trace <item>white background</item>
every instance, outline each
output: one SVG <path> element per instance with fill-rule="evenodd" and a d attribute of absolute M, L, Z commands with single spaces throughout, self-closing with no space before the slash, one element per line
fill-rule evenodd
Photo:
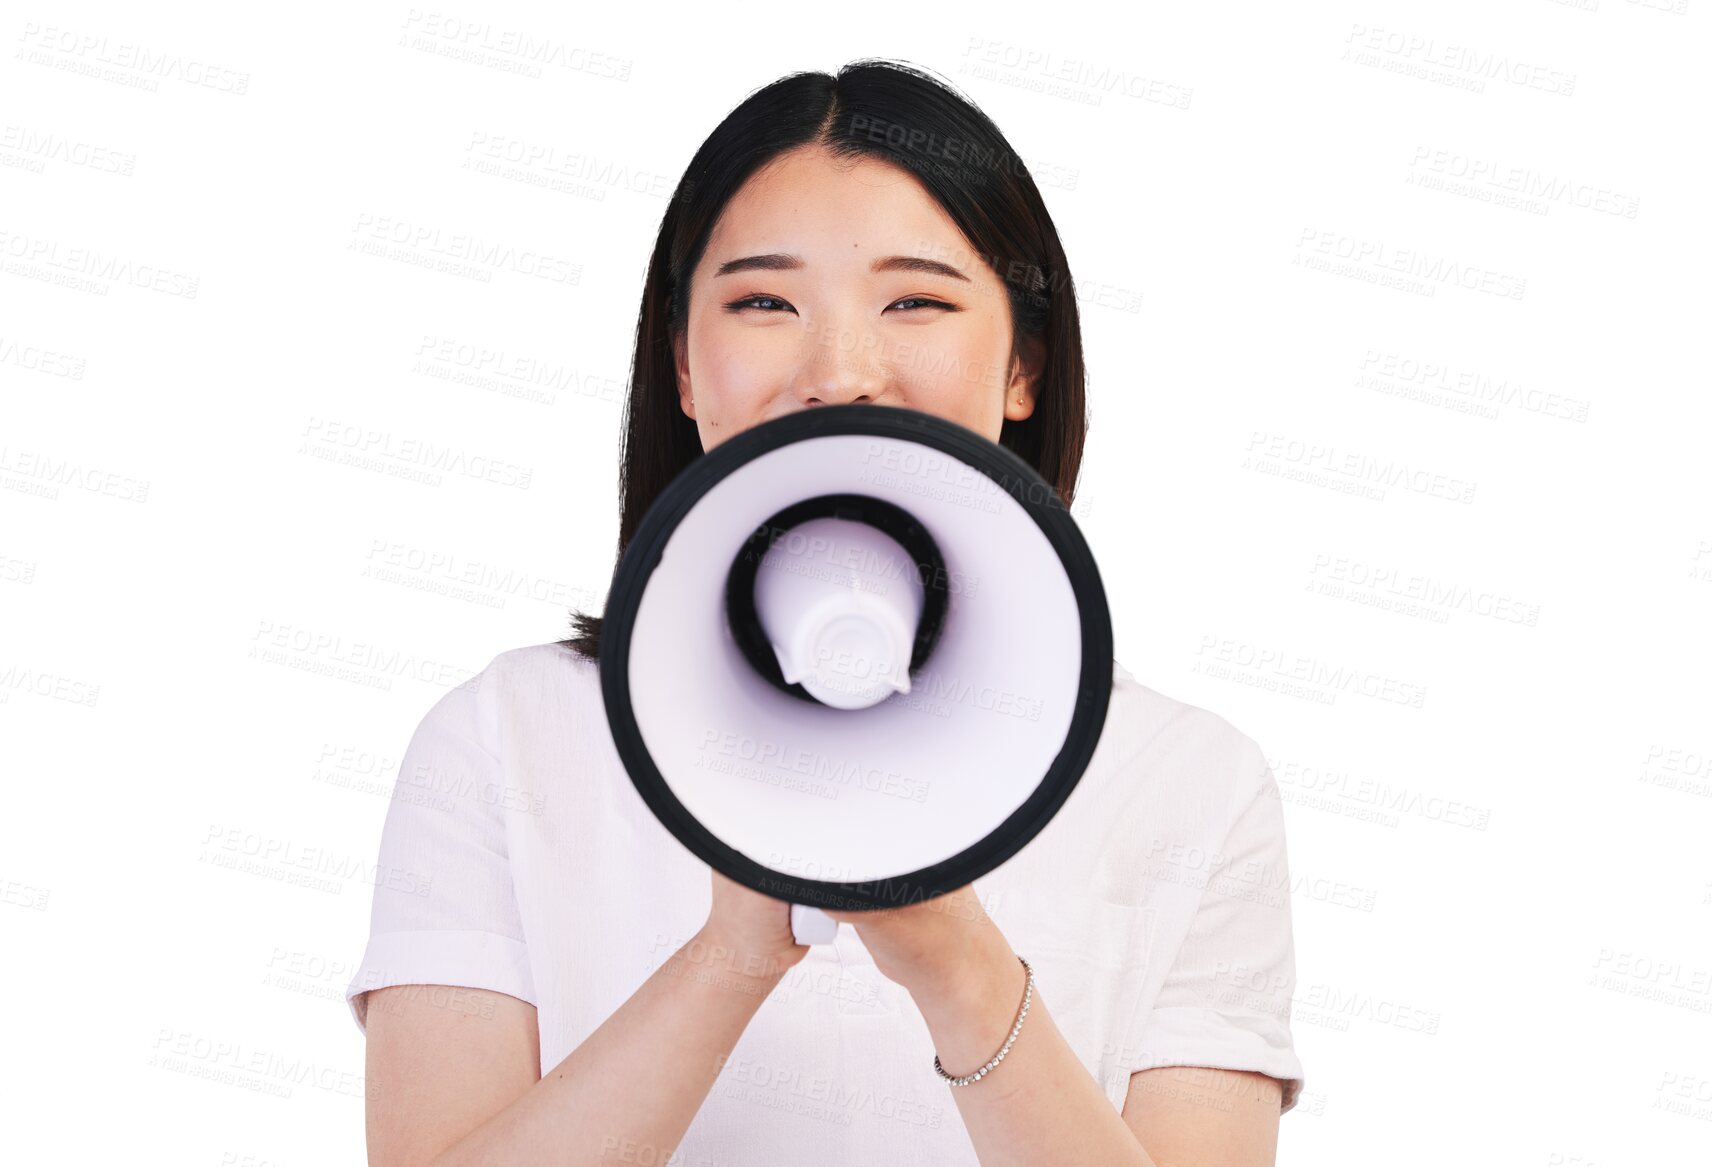
<path fill-rule="evenodd" d="M 372 890 L 358 871 L 372 863 L 398 754 L 428 705 L 503 649 L 560 638 L 569 605 L 600 606 L 615 542 L 618 423 L 646 259 L 668 195 L 701 139 L 748 93 L 786 73 L 884 55 L 937 71 L 987 110 L 1038 176 L 1081 294 L 1093 422 L 1076 514 L 1099 560 L 1118 632 L 1117 655 L 1144 684 L 1222 714 L 1265 746 L 1286 802 L 1298 956 L 1296 1036 L 1308 1087 L 1281 1129 L 1280 1164 L 1686 1165 L 1712 1159 L 1712 722 L 1705 149 L 1709 0 L 1182 6 L 1105 16 L 1059 4 L 954 16 L 939 8 L 560 6 L 20 4 L 0 31 L 0 758 L 0 923 L 7 1033 L 0 1082 L 18 1162 L 361 1163 L 363 1045 L 340 994 L 362 951 Z M 458 235 L 555 258 L 558 280 L 486 263 L 479 279 L 427 268 Z M 495 471 L 410 478 L 422 444 Z M 573 65 L 539 68 L 501 47 L 527 35 Z M 551 372 L 548 385 L 482 370 L 481 352 Z M 431 240 L 365 253 L 379 223 Z"/>

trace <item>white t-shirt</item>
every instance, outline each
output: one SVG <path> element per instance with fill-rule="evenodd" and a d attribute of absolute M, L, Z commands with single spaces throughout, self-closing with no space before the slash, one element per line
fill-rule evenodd
<path fill-rule="evenodd" d="M 551 642 L 499 653 L 481 673 L 436 701 L 407 745 L 381 837 L 369 942 L 346 994 L 358 1026 L 365 1027 L 363 991 L 398 984 L 481 987 L 536 1005 L 543 1076 L 563 1060 L 704 924 L 712 900 L 709 870 L 656 820 L 631 783 L 609 735 L 595 662 Z M 1162 1065 L 1254 1070 L 1284 1081 L 1284 1111 L 1294 1106 L 1304 1078 L 1288 1022 L 1295 975 L 1285 834 L 1277 785 L 1258 745 L 1219 716 L 1147 689 L 1114 660 L 1112 696 L 1101 739 L 1083 777 L 1046 828 L 1007 863 L 972 884 L 1011 946 L 1035 967 L 1037 996 L 1116 1110 L 1123 1107 L 1131 1073 Z M 674 1165 L 724 1167 L 761 1161 L 953 1166 L 978 1163 L 949 1086 L 935 1074 L 932 1037 L 908 992 L 880 975 L 851 925 L 842 925 L 835 944 L 815 945 L 756 1012 L 687 1132 Z"/>

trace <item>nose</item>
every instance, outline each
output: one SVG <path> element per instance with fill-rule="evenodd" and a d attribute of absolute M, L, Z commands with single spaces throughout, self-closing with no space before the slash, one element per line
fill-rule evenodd
<path fill-rule="evenodd" d="M 841 330 L 835 333 L 830 332 L 816 343 L 806 346 L 795 384 L 795 396 L 807 407 L 852 403 L 866 404 L 875 402 L 887 389 L 888 375 L 883 363 L 877 359 L 870 343 L 874 338 L 859 332 L 854 334 Z"/>

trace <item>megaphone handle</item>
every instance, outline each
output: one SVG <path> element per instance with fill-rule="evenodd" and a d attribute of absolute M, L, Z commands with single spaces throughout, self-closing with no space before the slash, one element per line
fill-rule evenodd
<path fill-rule="evenodd" d="M 792 903 L 790 908 L 791 926 L 796 943 L 808 945 L 830 943 L 834 940 L 839 923 L 819 909 L 804 905 Z"/>

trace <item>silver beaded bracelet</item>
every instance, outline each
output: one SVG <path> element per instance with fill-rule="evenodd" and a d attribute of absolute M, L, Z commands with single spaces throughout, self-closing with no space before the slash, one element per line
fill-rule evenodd
<path fill-rule="evenodd" d="M 1033 967 L 1019 954 L 1018 958 L 1027 972 L 1025 990 L 1018 1015 L 1007 1039 L 996 1055 L 983 1066 L 971 1074 L 960 1077 L 952 1077 L 944 1070 L 936 1053 L 934 1060 L 934 1067 L 940 1077 L 954 1086 L 967 1086 L 979 1080 L 996 1067 L 1004 1058 L 1016 1039 L 1028 1011 L 1034 983 Z"/>

